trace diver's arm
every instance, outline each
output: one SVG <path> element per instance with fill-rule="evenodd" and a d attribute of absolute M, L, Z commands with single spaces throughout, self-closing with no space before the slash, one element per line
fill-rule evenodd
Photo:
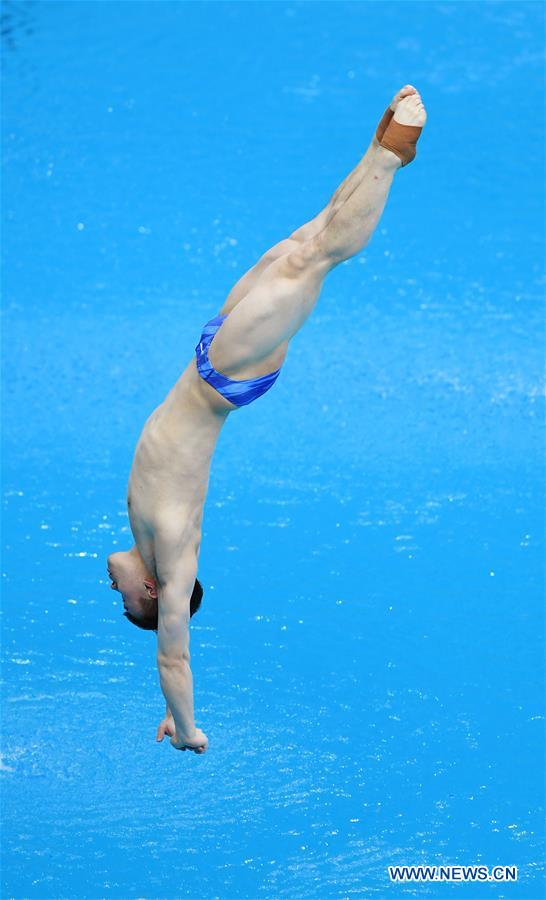
<path fill-rule="evenodd" d="M 161 687 L 167 703 L 167 715 L 172 714 L 176 727 L 176 736 L 179 741 L 192 740 L 196 732 L 194 717 L 193 692 L 193 679 L 190 666 L 189 635 L 190 600 L 195 578 L 194 574 L 192 580 L 186 584 L 179 581 L 176 585 L 169 583 L 159 587 L 158 602 L 158 636 L 157 661 Z"/>
<path fill-rule="evenodd" d="M 172 715 L 176 731 L 170 742 L 177 749 L 191 749 L 201 753 L 206 749 L 207 739 L 203 732 L 195 728 L 193 694 L 193 680 L 190 664 L 189 637 L 190 603 L 196 580 L 200 534 L 185 527 L 180 531 L 177 524 L 166 518 L 161 529 L 156 532 L 154 546 L 158 601 L 157 661 L 161 687 L 169 710 Z"/>
<path fill-rule="evenodd" d="M 174 743 L 184 746 L 188 745 L 196 739 L 197 735 L 194 719 L 193 694 L 193 679 L 190 664 L 183 661 L 174 665 L 162 663 L 158 664 L 161 687 L 164 694 L 168 701 L 175 727 Z"/>

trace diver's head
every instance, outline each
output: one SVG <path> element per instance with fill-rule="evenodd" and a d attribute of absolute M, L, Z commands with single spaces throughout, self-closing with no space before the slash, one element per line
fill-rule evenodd
<path fill-rule="evenodd" d="M 107 569 L 111 582 L 112 589 L 117 591 L 121 594 L 126 617 L 132 622 L 144 628 L 157 628 L 157 586 L 154 579 L 147 570 L 137 547 L 135 545 L 131 550 L 112 553 L 107 559 Z M 155 625 L 146 623 L 155 618 Z"/>
<path fill-rule="evenodd" d="M 107 569 L 111 582 L 111 588 L 121 594 L 125 611 L 124 616 L 133 624 L 143 629 L 157 631 L 158 625 L 158 591 L 156 581 L 148 572 L 137 547 L 135 546 L 129 551 L 115 552 L 108 557 L 107 564 Z M 196 578 L 190 602 L 190 617 L 199 609 L 204 591 L 200 583 Z"/>

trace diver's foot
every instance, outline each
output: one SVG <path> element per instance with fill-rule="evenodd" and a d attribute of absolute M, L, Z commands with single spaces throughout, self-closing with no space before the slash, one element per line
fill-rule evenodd
<path fill-rule="evenodd" d="M 412 94 L 417 93 L 417 89 L 411 85 L 406 85 L 396 93 L 391 103 L 389 108 L 394 114 L 400 101 L 406 97 Z"/>
<path fill-rule="evenodd" d="M 416 90 L 412 95 L 404 98 L 397 103 L 397 108 L 394 114 L 394 120 L 404 125 L 411 125 L 423 128 L 427 117 L 424 105 L 419 93 Z"/>
<path fill-rule="evenodd" d="M 389 124 L 392 119 L 400 101 L 406 97 L 416 93 L 416 89 L 411 85 L 406 85 L 396 93 L 391 103 L 387 108 L 377 128 L 373 140 L 373 144 L 378 147 Z"/>
<path fill-rule="evenodd" d="M 382 148 L 399 159 L 401 168 L 413 160 L 416 154 L 416 143 L 426 122 L 427 114 L 419 93 L 415 92 L 400 99 L 397 103 L 396 109 L 379 143 Z"/>

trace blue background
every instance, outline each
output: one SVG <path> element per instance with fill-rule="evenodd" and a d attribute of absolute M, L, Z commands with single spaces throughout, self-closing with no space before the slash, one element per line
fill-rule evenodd
<path fill-rule="evenodd" d="M 3 192 L 4 295 L 3 820 L 3 896 L 21 898 L 347 898 L 358 896 L 542 898 L 544 713 L 543 570 L 544 12 L 539 2 L 298 3 L 42 2 L 4 4 Z M 143 423 L 189 361 L 203 323 L 216 314 L 232 284 L 265 249 L 317 213 L 363 153 L 393 92 L 408 81 L 420 89 L 429 115 L 415 162 L 398 174 L 380 226 L 365 251 L 330 274 L 315 313 L 295 339 L 275 389 L 228 420 L 213 463 L 199 567 L 206 598 L 191 627 L 197 723 L 211 739 L 206 756 L 177 752 L 153 739 L 164 709 L 155 668 L 155 637 L 130 627 L 104 573 L 107 553 L 131 546 L 124 497 L 133 451 Z M 395 885 L 388 882 L 387 864 L 422 863 L 518 865 L 517 885 Z"/>

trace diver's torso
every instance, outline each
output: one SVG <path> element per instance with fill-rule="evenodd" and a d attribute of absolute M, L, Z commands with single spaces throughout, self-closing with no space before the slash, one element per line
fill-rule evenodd
<path fill-rule="evenodd" d="M 196 369 L 194 357 L 161 405 L 152 412 L 145 424 L 136 447 L 128 485 L 128 510 L 131 527 L 136 544 L 150 572 L 153 573 L 154 541 L 163 530 L 177 534 L 186 542 L 195 542 L 198 553 L 203 511 L 208 485 L 211 459 L 221 429 L 229 413 L 234 407 L 201 378 Z"/>

